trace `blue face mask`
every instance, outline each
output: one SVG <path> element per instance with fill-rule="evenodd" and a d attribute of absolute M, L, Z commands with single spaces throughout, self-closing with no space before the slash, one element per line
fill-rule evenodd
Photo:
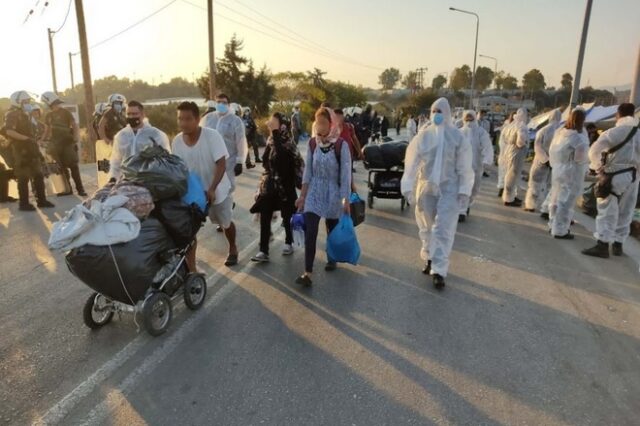
<path fill-rule="evenodd" d="M 444 117 L 442 113 L 434 113 L 433 118 L 433 123 L 436 125 L 441 125 L 444 121 Z"/>
<path fill-rule="evenodd" d="M 27 113 L 31 113 L 33 109 L 32 105 L 27 103 L 25 104 L 23 104 L 22 107 L 23 111 Z"/>
<path fill-rule="evenodd" d="M 121 103 L 115 103 L 114 102 L 113 107 L 116 113 L 121 113 L 123 108 L 121 107 L 123 107 Z"/>
<path fill-rule="evenodd" d="M 216 111 L 222 114 L 226 114 L 229 110 L 229 108 L 227 104 L 225 103 L 218 103 L 216 106 Z"/>

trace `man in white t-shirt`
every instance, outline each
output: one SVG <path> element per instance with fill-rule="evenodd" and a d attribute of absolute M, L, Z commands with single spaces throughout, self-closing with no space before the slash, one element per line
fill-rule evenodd
<path fill-rule="evenodd" d="M 198 126 L 200 117 L 198 106 L 193 102 L 182 102 L 177 109 L 178 124 L 181 131 L 174 139 L 172 149 L 173 153 L 183 159 L 189 170 L 197 175 L 201 180 L 203 186 L 207 191 L 207 197 L 210 204 L 209 215 L 211 221 L 219 225 L 223 229 L 229 245 L 229 253 L 224 265 L 231 266 L 238 264 L 238 250 L 236 244 L 236 227 L 231 219 L 232 215 L 233 201 L 231 195 L 231 183 L 226 172 L 226 162 L 229 155 L 222 136 L 215 130 Z M 196 272 L 196 244 L 187 256 L 187 265 L 190 271 Z"/>

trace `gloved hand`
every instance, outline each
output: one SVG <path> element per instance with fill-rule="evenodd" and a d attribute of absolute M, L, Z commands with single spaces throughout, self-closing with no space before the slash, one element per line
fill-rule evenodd
<path fill-rule="evenodd" d="M 460 206 L 464 205 L 466 206 L 469 201 L 470 196 L 462 194 L 458 194 L 458 195 L 457 199 Z"/>
<path fill-rule="evenodd" d="M 236 164 L 235 168 L 234 169 L 235 176 L 237 176 L 241 175 L 243 171 L 243 167 L 242 164 Z"/>

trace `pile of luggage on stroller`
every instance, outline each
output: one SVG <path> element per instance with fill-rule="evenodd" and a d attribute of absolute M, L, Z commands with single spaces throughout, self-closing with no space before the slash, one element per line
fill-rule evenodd
<path fill-rule="evenodd" d="M 368 180 L 368 207 L 373 209 L 374 198 L 387 199 L 401 199 L 401 210 L 405 210 L 406 202 L 401 192 L 401 180 L 404 170 L 404 160 L 408 142 L 404 141 L 396 141 L 394 142 L 386 142 L 378 144 L 369 144 L 363 149 L 364 157 L 364 166 L 369 171 Z"/>
<path fill-rule="evenodd" d="M 141 313 L 145 329 L 152 335 L 163 334 L 168 327 L 172 316 L 172 300 L 182 296 L 188 308 L 195 310 L 202 306 L 206 295 L 206 281 L 204 275 L 188 272 L 185 257 L 205 219 L 207 207 L 204 190 L 198 176 L 191 174 L 182 160 L 158 146 L 152 146 L 125 160 L 122 167 L 123 175 L 117 182 L 111 181 L 83 203 L 75 207 L 61 220 L 54 224 L 49 242 L 50 249 L 67 251 L 66 262 L 70 272 L 94 291 L 84 306 L 84 323 L 92 329 L 101 327 L 111 321 L 115 313 L 129 312 L 136 314 Z"/>

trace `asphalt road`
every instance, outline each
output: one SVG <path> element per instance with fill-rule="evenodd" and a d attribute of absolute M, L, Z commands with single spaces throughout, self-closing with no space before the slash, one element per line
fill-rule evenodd
<path fill-rule="evenodd" d="M 82 323 L 82 306 L 91 291 L 67 271 L 63 254 L 50 252 L 46 245 L 51 224 L 79 200 L 75 196 L 56 200 L 57 210 L 26 214 L 17 211 L 17 206 L 0 205 L 0 424 L 301 425 L 516 424 L 633 425 L 640 420 L 640 283 L 637 264 L 629 257 L 602 260 L 585 257 L 578 252 L 593 242 L 582 222 L 574 226 L 575 241 L 558 241 L 550 238 L 539 216 L 502 206 L 495 194 L 493 179 L 485 179 L 481 195 L 468 220 L 458 228 L 446 290 L 439 294 L 420 271 L 419 244 L 412 210 L 401 212 L 399 201 L 378 201 L 358 230 L 363 253 L 359 266 L 344 266 L 331 273 L 323 272 L 323 236 L 312 289 L 301 289 L 292 282 L 303 269 L 303 254 L 300 250 L 290 257 L 279 256 L 282 234 L 276 231 L 271 263 L 255 265 L 248 260 L 257 250 L 258 225 L 248 212 L 259 174 L 256 168 L 239 179 L 235 217 L 239 230 L 240 264 L 232 269 L 221 266 L 227 252 L 224 238 L 209 224 L 200 232 L 199 265 L 209 276 L 209 294 L 205 307 L 194 314 L 178 303 L 169 333 L 154 339 L 136 328 L 132 316 L 124 316 L 100 330 L 91 332 Z M 365 174 L 360 166 L 357 179 L 363 195 Z"/>

